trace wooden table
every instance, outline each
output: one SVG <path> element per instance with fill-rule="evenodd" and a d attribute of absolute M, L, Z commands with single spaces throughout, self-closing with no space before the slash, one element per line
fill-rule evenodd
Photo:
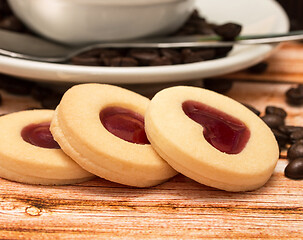
<path fill-rule="evenodd" d="M 184 239 L 222 238 L 251 239 L 267 238 L 272 239 L 303 239 L 303 180 L 297 181 L 286 178 L 283 172 L 288 161 L 282 157 L 279 161 L 275 171 L 272 177 L 265 186 L 258 190 L 244 193 L 233 193 L 222 191 L 199 184 L 184 176 L 178 175 L 167 182 L 158 186 L 144 189 L 132 188 L 113 183 L 102 179 L 96 179 L 85 183 L 68 186 L 35 186 L 22 184 L 0 179 L 0 239 L 7 239 Z M 250 103 L 263 112 L 266 105 L 273 105 L 285 108 L 288 112 L 287 124 L 303 125 L 303 116 L 302 107 L 291 107 L 286 104 L 284 94 L 287 89 L 294 85 L 285 81 L 303 82 L 303 44 L 290 43 L 285 45 L 268 60 L 269 66 L 267 73 L 256 75 L 250 74 L 244 71 L 221 77 L 228 79 L 238 79 L 228 95 L 242 102 Z M 0 108 L 2 112 L 18 110 L 38 104 L 28 97 L 17 97 L 2 92 L 4 105 Z"/>

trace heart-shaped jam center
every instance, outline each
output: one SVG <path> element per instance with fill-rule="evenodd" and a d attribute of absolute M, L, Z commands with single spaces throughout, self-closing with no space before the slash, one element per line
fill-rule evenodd
<path fill-rule="evenodd" d="M 227 114 L 219 110 L 202 103 L 190 100 L 186 101 L 182 104 L 182 108 L 186 115 L 194 121 L 200 124 L 204 128 L 203 133 L 206 140 L 214 147 L 220 151 L 226 153 L 231 154 L 235 154 L 239 153 L 243 150 L 247 143 L 250 136 L 250 132 L 246 125 L 238 119 Z"/>
<path fill-rule="evenodd" d="M 61 148 L 58 144 L 54 139 L 49 129 L 50 127 L 50 123 L 48 122 L 44 122 L 46 123 L 32 124 L 31 124 L 23 128 L 21 132 L 21 137 L 22 135 L 23 140 L 33 145 L 44 148 L 59 149 Z"/>
<path fill-rule="evenodd" d="M 132 143 L 141 144 L 149 144 L 145 131 L 144 126 L 144 117 L 139 114 L 128 109 L 123 108 L 119 107 L 107 107 L 100 112 L 99 116 L 101 121 L 103 125 L 109 132 L 118 137 L 124 140 Z"/>

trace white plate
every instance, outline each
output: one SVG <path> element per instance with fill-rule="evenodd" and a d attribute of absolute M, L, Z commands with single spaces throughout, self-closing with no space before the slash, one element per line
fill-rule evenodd
<path fill-rule="evenodd" d="M 276 45 L 262 44 L 264 45 L 246 46 L 238 46 L 233 49 L 227 57 L 219 59 L 202 62 L 170 66 L 148 67 L 96 67 L 80 66 L 61 64 L 54 64 L 16 59 L 10 57 L 0 56 L 0 72 L 37 81 L 58 82 L 74 82 L 78 83 L 95 82 L 116 84 L 127 83 L 148 83 L 171 82 L 196 79 L 215 76 L 224 74 L 239 70 L 253 65 L 267 57 L 274 51 Z M 196 0 L 196 6 L 200 13 L 209 21 L 219 23 L 223 23 L 231 21 L 240 23 L 243 27 L 243 34 L 283 33 L 288 31 L 289 23 L 287 16 L 280 6 L 273 0 Z"/>

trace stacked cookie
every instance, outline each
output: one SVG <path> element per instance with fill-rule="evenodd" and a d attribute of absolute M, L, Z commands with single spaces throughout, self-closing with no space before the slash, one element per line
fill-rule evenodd
<path fill-rule="evenodd" d="M 279 156 L 278 146 L 271 131 L 262 120 L 241 104 L 225 96 L 204 89 L 192 87 L 173 87 L 161 91 L 151 100 L 128 90 L 104 84 L 82 84 L 73 87 L 66 92 L 56 110 L 34 110 L 15 113 L 0 118 L 0 136 L 10 141 L 0 144 L 0 173 L 2 177 L 16 181 L 37 184 L 65 184 L 85 181 L 95 175 L 122 184 L 139 187 L 154 186 L 167 180 L 179 172 L 203 184 L 229 191 L 243 191 L 256 189 L 264 185 L 271 176 Z"/>

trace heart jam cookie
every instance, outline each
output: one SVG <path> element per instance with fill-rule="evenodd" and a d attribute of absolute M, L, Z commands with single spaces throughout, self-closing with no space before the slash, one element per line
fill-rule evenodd
<path fill-rule="evenodd" d="M 102 84 L 82 84 L 70 88 L 64 95 L 55 112 L 51 125 L 51 131 L 55 139 L 59 144 L 65 153 L 75 160 L 78 164 L 88 171 L 96 175 L 111 181 L 127 185 L 141 187 L 146 187 L 156 185 L 165 181 L 175 175 L 176 171 L 172 168 L 154 151 L 147 138 L 144 129 L 144 114 L 151 100 L 128 90 L 113 86 Z"/>
<path fill-rule="evenodd" d="M 54 111 L 52 110 L 31 110 L 29 111 L 23 111 L 10 114 L 0 117 L 0 176 L 7 179 L 19 182 L 32 184 L 55 185 L 59 185 L 83 182 L 95 176 L 84 170 L 62 151 L 59 145 L 55 142 L 49 129 L 50 124 Z"/>
<path fill-rule="evenodd" d="M 262 120 L 252 112 L 241 104 L 227 97 L 211 91 L 199 88 L 181 86 L 168 88 L 157 93 L 151 102 L 145 116 L 145 128 L 149 140 L 158 153 L 175 169 L 181 173 L 205 185 L 229 191 L 244 191 L 257 189 L 267 182 L 273 171 L 279 157 L 278 145 L 272 132 Z"/>

